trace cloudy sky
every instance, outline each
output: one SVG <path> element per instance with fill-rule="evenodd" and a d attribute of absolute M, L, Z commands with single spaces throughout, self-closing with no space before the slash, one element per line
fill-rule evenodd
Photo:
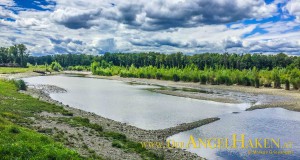
<path fill-rule="evenodd" d="M 7 46 L 20 43 L 26 44 L 31 54 L 36 55 L 71 53 L 97 54 L 107 52 L 129 52 L 152 51 L 168 53 L 181 52 L 188 54 L 210 52 L 264 53 L 269 54 L 284 52 L 291 55 L 300 55 L 300 0 L 127 0 L 28 0 L 0 0 L 0 46 Z"/>

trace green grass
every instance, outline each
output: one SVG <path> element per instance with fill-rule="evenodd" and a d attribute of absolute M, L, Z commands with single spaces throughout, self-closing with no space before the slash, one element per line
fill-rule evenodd
<path fill-rule="evenodd" d="M 11 114 L 16 116 L 14 117 L 19 117 L 20 119 L 28 117 L 34 117 L 34 114 L 37 113 L 44 111 L 52 113 L 67 113 L 67 111 L 62 107 L 40 101 L 28 95 L 22 94 L 17 91 L 18 90 L 16 86 L 13 81 L 8 81 L 0 80 L 0 114 L 6 113 L 10 113 Z"/>
<path fill-rule="evenodd" d="M 52 159 L 60 159 L 71 160 L 84 159 L 77 152 L 66 148 L 61 144 L 54 141 L 50 138 L 32 130 L 21 127 L 10 122 L 1 117 L 0 118 L 0 155 L 1 159 L 5 160 L 18 159 L 45 159 L 43 160 Z"/>
<path fill-rule="evenodd" d="M 162 156 L 160 156 L 153 152 L 148 150 L 141 145 L 140 143 L 129 140 L 128 139 L 124 134 L 113 132 L 103 132 L 98 135 L 105 137 L 106 137 L 112 140 L 112 146 L 118 148 L 120 148 L 126 151 L 127 152 L 134 152 L 138 154 L 145 160 L 161 160 L 165 158 Z"/>
<path fill-rule="evenodd" d="M 76 117 L 73 117 L 69 118 L 60 118 L 60 121 L 67 123 L 74 127 L 80 126 L 84 126 L 95 130 L 99 132 L 102 132 L 103 130 L 102 126 L 98 125 L 99 124 L 90 123 L 89 119 L 88 118 Z"/>
<path fill-rule="evenodd" d="M 18 73 L 22 73 L 32 71 L 30 68 L 21 68 L 7 67 L 0 67 L 0 73 L 3 74 Z"/>
<path fill-rule="evenodd" d="M 13 81 L 6 81 L 0 80 L 0 155 L 1 159 L 84 159 L 79 154 L 72 150 L 68 149 L 61 144 L 56 142 L 51 138 L 43 135 L 37 132 L 27 128 L 19 126 L 20 125 L 28 126 L 31 122 L 27 117 L 35 117 L 35 113 L 38 113 L 44 111 L 55 113 L 64 113 L 68 112 L 61 107 L 46 103 L 38 100 L 27 95 L 22 94 L 17 92 L 17 88 Z"/>
<path fill-rule="evenodd" d="M 35 70 L 44 71 L 46 71 L 46 66 L 42 65 L 38 65 L 40 66 L 29 66 L 28 68 L 24 68 L 10 67 L 0 67 L 0 74 L 9 74 L 20 73 L 31 72 Z"/>

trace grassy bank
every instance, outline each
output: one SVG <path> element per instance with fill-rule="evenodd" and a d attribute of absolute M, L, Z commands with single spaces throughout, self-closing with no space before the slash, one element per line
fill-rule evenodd
<path fill-rule="evenodd" d="M 31 72 L 36 70 L 41 71 L 46 71 L 46 66 L 44 65 L 41 65 L 37 66 L 29 66 L 26 68 L 9 67 L 0 67 L 0 74 L 9 74 L 20 73 Z"/>
<path fill-rule="evenodd" d="M 1 159 L 8 159 L 6 160 L 14 159 L 64 159 L 68 160 L 85 159 L 79 155 L 76 151 L 69 149 L 65 147 L 60 143 L 56 142 L 51 138 L 47 136 L 41 134 L 29 129 L 20 126 L 10 122 L 0 116 L 0 155 Z"/>
<path fill-rule="evenodd" d="M 0 155 L 1 159 L 84 159 L 75 151 L 67 148 L 63 146 L 63 144 L 56 142 L 50 137 L 41 134 L 33 130 L 28 128 L 33 121 L 28 117 L 36 117 L 35 114 L 45 110 L 49 112 L 58 113 L 56 112 L 64 113 L 68 112 L 63 109 L 64 108 L 59 107 L 39 101 L 29 96 L 18 93 L 14 82 L 10 81 L 0 81 L 0 149 Z"/>

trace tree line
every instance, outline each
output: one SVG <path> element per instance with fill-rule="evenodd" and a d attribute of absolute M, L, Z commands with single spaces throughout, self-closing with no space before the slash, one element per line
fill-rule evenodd
<path fill-rule="evenodd" d="M 251 69 L 245 69 L 241 70 L 237 69 L 227 69 L 223 67 L 218 68 L 206 67 L 201 71 L 197 66 L 193 64 L 184 68 L 172 67 L 171 68 L 167 67 L 168 68 L 163 67 L 159 68 L 155 66 L 148 66 L 136 68 L 133 64 L 129 67 L 125 67 L 115 66 L 110 63 L 104 61 L 100 62 L 93 62 L 91 66 L 91 70 L 93 74 L 97 75 L 108 76 L 112 76 L 117 75 L 123 77 L 144 78 L 153 79 L 178 81 L 195 82 L 199 82 L 202 84 L 221 85 L 219 84 L 230 85 L 237 84 L 235 85 L 253 86 L 257 88 L 262 87 L 260 86 L 269 87 L 280 88 L 284 87 L 286 90 L 290 90 L 290 86 L 297 90 L 300 88 L 300 70 L 297 68 L 282 68 L 276 67 L 271 70 L 267 69 L 263 69 L 259 70 L 255 67 Z"/>
<path fill-rule="evenodd" d="M 54 62 L 55 62 L 59 63 L 62 67 L 66 68 L 70 66 L 90 66 L 92 62 L 97 60 L 99 56 L 95 56 L 83 54 L 61 54 L 59 55 L 50 55 L 37 57 L 35 56 L 31 56 L 28 58 L 28 62 L 31 64 L 36 65 L 40 65 L 51 64 Z"/>
<path fill-rule="evenodd" d="M 52 55 L 37 57 L 29 57 L 28 63 L 41 65 L 46 64 L 50 64 L 55 61 L 59 63 L 64 67 L 73 66 L 88 66 L 95 61 L 99 62 L 104 61 L 109 62 L 116 66 L 127 67 L 134 65 L 135 67 L 154 66 L 158 68 L 164 67 L 171 68 L 175 67 L 178 68 L 184 68 L 193 64 L 197 66 L 198 69 L 203 70 L 205 67 L 214 68 L 222 67 L 228 69 L 237 69 L 241 70 L 246 69 L 251 69 L 255 66 L 258 70 L 263 69 L 272 69 L 277 67 L 281 68 L 290 67 L 295 68 L 300 68 L 300 57 L 294 56 L 289 56 L 283 53 L 273 55 L 253 54 L 241 54 L 231 53 L 233 54 L 226 53 L 222 54 L 218 53 L 209 53 L 190 55 L 186 55 L 182 53 L 166 54 L 151 52 L 147 53 L 106 53 L 101 56 L 96 56 L 81 54 L 72 54 Z"/>
<path fill-rule="evenodd" d="M 260 87 L 261 86 L 279 88 L 284 87 L 289 91 L 291 84 L 294 90 L 300 88 L 300 57 L 295 56 L 291 56 L 281 53 L 274 55 L 252 54 L 230 54 L 226 53 L 222 54 L 216 53 L 210 53 L 191 55 L 185 55 L 181 53 L 169 54 L 170 55 L 152 52 L 150 53 L 118 53 L 114 54 L 108 53 L 100 57 L 96 61 L 92 63 L 91 68 L 93 74 L 108 76 L 117 75 L 124 77 L 147 78 L 169 80 L 177 81 L 198 82 L 202 84 L 210 84 L 215 85 L 222 84 L 231 85 L 235 84 L 240 85 Z"/>
<path fill-rule="evenodd" d="M 151 52 L 149 53 L 109 53 L 103 54 L 105 55 L 99 58 L 108 62 L 112 62 L 112 64 L 118 66 L 129 67 L 133 64 L 135 67 L 154 66 L 159 67 L 157 68 L 166 67 L 171 68 L 175 67 L 180 68 L 184 68 L 192 64 L 197 65 L 198 69 L 202 70 L 206 67 L 216 68 L 221 67 L 231 69 L 237 69 L 241 70 L 246 69 L 252 69 L 254 66 L 258 69 L 272 69 L 276 67 L 284 68 L 289 66 L 294 67 L 300 68 L 300 57 L 294 56 L 289 56 L 283 53 L 273 55 L 253 54 L 241 54 L 231 53 L 233 54 L 226 53 L 222 54 L 218 53 L 206 53 L 202 54 L 186 55 L 182 53 L 166 54 Z"/>
<path fill-rule="evenodd" d="M 23 44 L 18 44 L 8 47 L 0 47 L 0 66 L 20 67 L 26 67 L 28 60 L 29 55 L 26 51 L 27 49 L 25 45 Z"/>

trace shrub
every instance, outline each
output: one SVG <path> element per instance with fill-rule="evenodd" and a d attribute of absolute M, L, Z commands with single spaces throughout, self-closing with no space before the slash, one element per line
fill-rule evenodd
<path fill-rule="evenodd" d="M 207 76 L 203 74 L 201 74 L 200 77 L 200 83 L 202 84 L 206 84 L 207 82 Z"/>
<path fill-rule="evenodd" d="M 15 80 L 13 81 L 18 90 L 27 90 L 27 88 L 26 83 L 22 80 Z"/>
<path fill-rule="evenodd" d="M 290 84 L 289 80 L 286 79 L 285 82 L 285 90 L 290 90 Z"/>
<path fill-rule="evenodd" d="M 179 77 L 176 73 L 174 74 L 173 74 L 172 78 L 173 76 L 173 81 L 177 82 L 181 80 L 180 79 Z"/>
<path fill-rule="evenodd" d="M 12 126 L 9 131 L 11 132 L 9 133 L 12 133 L 17 134 L 21 132 L 20 129 L 14 126 Z"/>
<path fill-rule="evenodd" d="M 121 148 L 122 148 L 122 143 L 120 141 L 114 140 L 112 143 L 112 147 Z"/>
<path fill-rule="evenodd" d="M 159 72 L 157 72 L 156 75 L 156 79 L 160 79 L 159 80 L 164 76 Z"/>
<path fill-rule="evenodd" d="M 52 70 L 59 72 L 59 71 L 63 70 L 62 66 L 57 62 L 55 61 L 53 62 L 52 62 L 50 66 Z"/>

